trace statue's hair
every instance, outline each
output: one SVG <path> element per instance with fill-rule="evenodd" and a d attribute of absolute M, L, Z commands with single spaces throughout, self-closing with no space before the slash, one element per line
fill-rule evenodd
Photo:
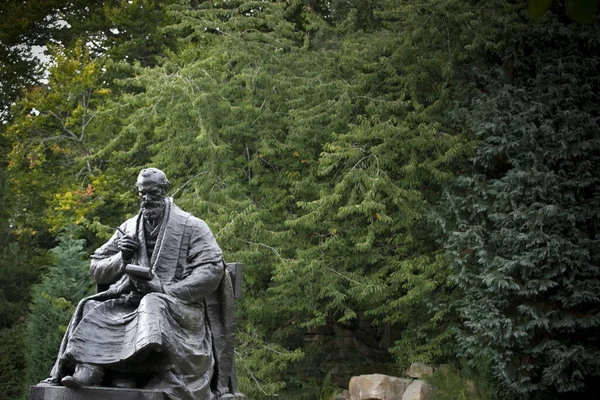
<path fill-rule="evenodd" d="M 157 180 L 159 185 L 164 191 L 166 193 L 168 189 L 170 183 L 167 178 L 165 173 L 161 170 L 153 167 L 151 167 L 142 170 L 137 177 L 153 177 Z"/>

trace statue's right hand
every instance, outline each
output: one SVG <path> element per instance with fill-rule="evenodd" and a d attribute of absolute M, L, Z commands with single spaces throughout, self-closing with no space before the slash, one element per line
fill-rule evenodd
<path fill-rule="evenodd" d="M 124 260 L 130 260 L 133 255 L 135 251 L 139 246 L 138 241 L 134 238 L 128 235 L 124 235 L 118 239 L 117 247 L 122 253 Z"/>

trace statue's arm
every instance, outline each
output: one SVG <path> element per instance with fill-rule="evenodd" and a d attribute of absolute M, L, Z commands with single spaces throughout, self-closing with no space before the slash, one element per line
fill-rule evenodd
<path fill-rule="evenodd" d="M 207 295 L 213 292 L 217 289 L 220 282 L 223 276 L 224 270 L 223 263 L 207 263 L 195 268 L 189 276 L 180 281 L 163 285 L 163 289 L 164 293 L 190 303 L 195 303 L 200 301 Z"/>
<path fill-rule="evenodd" d="M 201 301 L 204 297 L 213 292 L 217 289 L 224 274 L 224 264 L 222 260 L 222 252 L 208 227 L 203 221 L 197 220 L 192 229 L 189 247 L 187 253 L 185 270 L 192 273 L 185 274 L 183 279 L 177 282 L 170 283 L 163 285 L 163 291 L 167 294 L 188 302 L 192 303 Z"/>
<path fill-rule="evenodd" d="M 123 234 L 117 230 L 109 241 L 94 252 L 91 256 L 90 273 L 97 284 L 112 284 L 118 281 L 124 273 L 125 265 L 122 254 L 117 245 L 119 239 Z"/>

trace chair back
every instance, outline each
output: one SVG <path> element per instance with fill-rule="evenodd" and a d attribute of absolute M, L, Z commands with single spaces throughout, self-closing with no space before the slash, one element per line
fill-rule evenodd
<path fill-rule="evenodd" d="M 230 263 L 226 263 L 226 268 L 230 275 L 234 292 L 234 297 L 237 299 L 242 297 L 242 280 L 243 264 L 238 262 L 232 262 Z"/>

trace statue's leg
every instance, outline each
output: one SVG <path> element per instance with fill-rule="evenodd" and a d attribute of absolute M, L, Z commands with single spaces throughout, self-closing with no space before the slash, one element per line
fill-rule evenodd
<path fill-rule="evenodd" d="M 91 386 L 98 385 L 102 382 L 103 371 L 101 367 L 90 364 L 76 363 L 73 375 L 68 375 L 59 380 L 62 385 L 72 388 L 78 388 L 82 386 Z M 88 312 L 101 303 L 101 302 L 94 300 L 83 299 L 80 303 L 78 307 L 80 309 L 81 316 L 85 316 Z M 69 332 L 71 329 L 71 325 L 69 328 L 63 340 L 65 348 L 69 337 Z M 75 322 L 73 319 L 81 320 L 74 316 L 71 322 Z M 60 363 L 60 354 L 57 363 Z M 60 350 L 64 350 L 62 345 Z"/>
<path fill-rule="evenodd" d="M 39 383 L 45 385 L 57 386 L 61 384 L 61 380 L 68 372 L 64 371 L 63 356 L 71 334 L 83 316 L 100 303 L 101 302 L 85 298 L 80 301 L 75 312 L 70 321 L 61 343 L 55 363 L 50 373 L 50 377 Z M 72 370 L 72 366 L 68 369 Z"/>
<path fill-rule="evenodd" d="M 104 375 L 104 371 L 102 367 L 93 364 L 83 363 L 78 363 L 75 368 L 75 371 L 73 375 L 64 377 L 61 381 L 62 385 L 74 389 L 78 389 L 83 386 L 99 386 Z"/>
<path fill-rule="evenodd" d="M 161 329 L 153 329 L 153 333 L 161 333 L 161 343 L 158 361 L 155 365 L 156 370 L 145 388 L 163 391 L 168 399 L 189 400 L 201 399 L 206 400 L 213 400 L 217 398 L 212 392 L 210 386 L 214 369 L 214 359 L 212 353 L 212 342 L 209 329 L 204 318 L 204 307 L 200 304 L 187 305 L 163 294 L 148 294 L 143 299 L 138 310 L 140 317 L 140 323 L 149 326 L 157 326 Z"/>

